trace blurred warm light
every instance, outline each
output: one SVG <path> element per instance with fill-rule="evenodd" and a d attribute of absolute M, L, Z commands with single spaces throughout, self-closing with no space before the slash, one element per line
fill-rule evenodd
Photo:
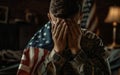
<path fill-rule="evenodd" d="M 112 49 L 120 47 L 120 45 L 116 44 L 116 29 L 117 23 L 120 23 L 120 7 L 114 6 L 113 6 L 109 8 L 109 11 L 106 19 L 105 20 L 106 23 L 112 23 L 113 25 L 113 41 L 111 45 L 107 47 L 111 49 Z"/>
<path fill-rule="evenodd" d="M 111 23 L 115 22 L 120 23 L 120 7 L 114 6 L 113 6 L 109 8 L 109 11 L 106 19 L 105 20 L 106 24 L 107 23 L 113 22 Z"/>

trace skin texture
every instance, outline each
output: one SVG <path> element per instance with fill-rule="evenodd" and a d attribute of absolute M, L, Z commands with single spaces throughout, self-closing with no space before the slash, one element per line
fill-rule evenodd
<path fill-rule="evenodd" d="M 75 54 L 81 49 L 80 44 L 82 33 L 81 34 L 81 29 L 79 25 L 77 23 L 79 19 L 79 14 L 77 13 L 73 16 L 70 18 L 64 19 L 56 17 L 54 17 L 54 15 L 50 12 L 49 11 L 48 15 L 50 22 L 51 20 L 52 26 L 52 31 L 51 29 L 52 33 L 52 36 L 54 43 L 53 51 L 54 49 L 57 53 L 61 53 L 64 51 L 62 50 L 66 50 L 65 49 L 68 44 L 68 49 L 70 49 L 73 55 L 74 54 Z"/>

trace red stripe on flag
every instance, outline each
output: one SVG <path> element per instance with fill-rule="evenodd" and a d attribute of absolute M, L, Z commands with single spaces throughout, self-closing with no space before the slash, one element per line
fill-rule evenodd
<path fill-rule="evenodd" d="M 34 48 L 34 60 L 33 58 L 34 62 L 34 63 L 31 69 L 31 75 L 33 73 L 35 68 L 36 68 L 37 63 L 39 54 L 39 48 Z"/>
<path fill-rule="evenodd" d="M 29 52 L 29 48 L 25 49 L 23 54 L 25 55 L 25 60 L 22 59 L 21 62 L 21 64 L 23 64 L 27 66 L 31 65 L 30 64 L 29 62 L 30 62 Z"/>

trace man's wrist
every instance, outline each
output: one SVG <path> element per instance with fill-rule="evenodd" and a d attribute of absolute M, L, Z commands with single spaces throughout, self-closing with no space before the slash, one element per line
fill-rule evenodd
<path fill-rule="evenodd" d="M 58 53 L 53 49 L 50 53 L 49 58 L 51 61 L 56 62 L 61 62 L 65 60 L 65 58 L 64 58 Z"/>
<path fill-rule="evenodd" d="M 81 47 L 77 47 L 79 48 L 71 48 L 71 51 L 73 55 L 75 55 L 79 53 L 81 49 Z"/>

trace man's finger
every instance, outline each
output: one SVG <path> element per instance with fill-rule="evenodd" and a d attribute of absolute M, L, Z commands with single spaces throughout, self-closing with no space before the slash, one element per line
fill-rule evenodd
<path fill-rule="evenodd" d="M 56 26 L 52 24 L 51 26 L 52 28 L 51 27 L 52 36 L 54 31 L 54 26 Z"/>
<path fill-rule="evenodd" d="M 77 33 L 76 29 L 71 21 L 66 22 L 68 23 L 69 31 L 71 33 L 71 37 L 76 37 L 78 35 L 78 31 Z"/>
<path fill-rule="evenodd" d="M 54 31 L 53 33 L 55 36 L 57 28 L 59 24 L 61 21 L 58 17 L 56 21 L 57 22 L 55 22 L 53 31 Z"/>
<path fill-rule="evenodd" d="M 66 39 L 67 31 L 67 26 L 65 22 L 64 21 L 62 28 L 60 32 L 59 37 L 61 40 L 65 40 Z"/>
<path fill-rule="evenodd" d="M 80 29 L 80 25 L 79 25 L 74 21 L 76 20 L 71 20 L 72 24 L 72 26 L 74 26 L 75 33 L 76 31 L 79 35 L 81 30 Z"/>
<path fill-rule="evenodd" d="M 63 23 L 63 19 L 59 24 L 58 26 L 57 24 L 55 35 L 56 38 L 58 38 L 62 27 L 64 22 Z"/>

